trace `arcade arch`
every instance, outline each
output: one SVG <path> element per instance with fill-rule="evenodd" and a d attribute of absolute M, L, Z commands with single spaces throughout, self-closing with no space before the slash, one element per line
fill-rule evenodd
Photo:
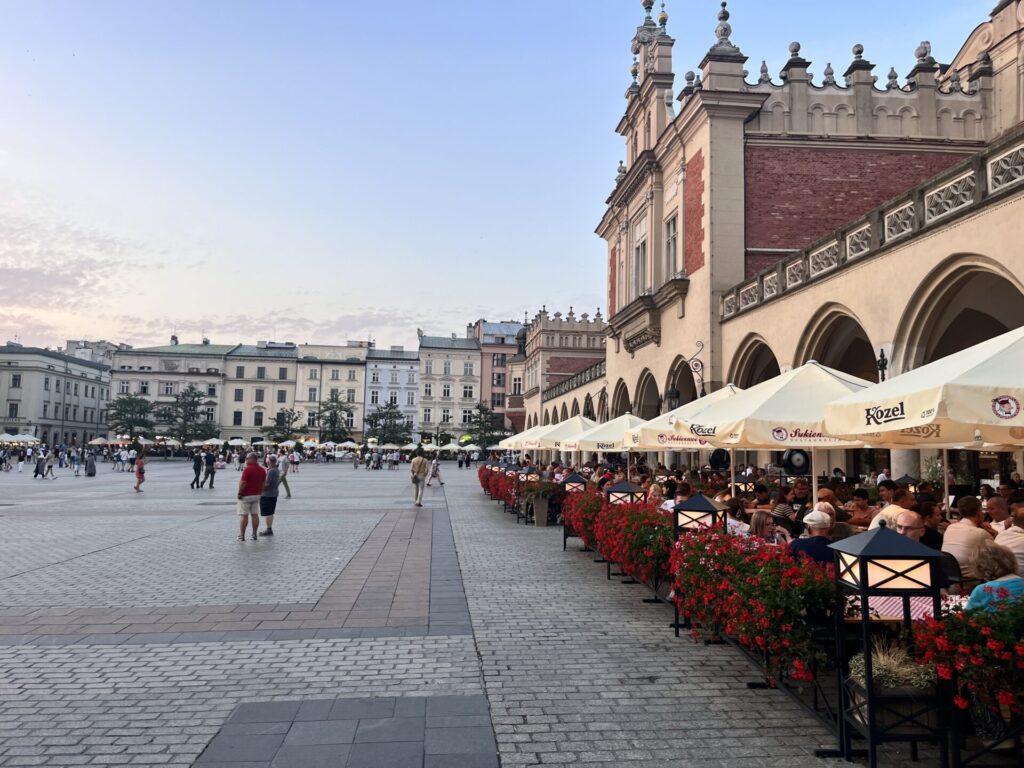
<path fill-rule="evenodd" d="M 631 410 L 631 406 L 628 389 L 625 383 L 620 379 L 616 384 L 613 395 L 609 414 L 610 418 L 615 418 L 628 412 Z"/>
<path fill-rule="evenodd" d="M 797 348 L 795 364 L 802 365 L 812 360 L 839 371 L 873 382 L 878 382 L 878 370 L 873 346 L 861 323 L 851 310 L 839 304 L 828 304 L 818 311 L 805 330 Z"/>
<path fill-rule="evenodd" d="M 780 373 L 780 369 L 777 359 L 765 340 L 760 335 L 751 333 L 741 344 L 732 362 L 729 381 L 738 387 L 745 389 L 772 378 Z"/>
<path fill-rule="evenodd" d="M 639 378 L 633 405 L 633 415 L 646 420 L 652 419 L 659 415 L 660 407 L 660 397 L 657 384 L 650 370 L 644 369 Z"/>

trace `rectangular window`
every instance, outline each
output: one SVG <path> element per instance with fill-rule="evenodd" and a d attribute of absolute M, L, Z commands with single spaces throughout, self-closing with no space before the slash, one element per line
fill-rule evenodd
<path fill-rule="evenodd" d="M 216 397 L 217 393 L 217 387 L 213 384 L 209 384 L 207 387 L 207 397 Z"/>
<path fill-rule="evenodd" d="M 474 375 L 474 364 L 471 362 L 465 362 L 464 365 L 464 376 L 470 376 Z"/>
<path fill-rule="evenodd" d="M 441 423 L 451 423 L 451 413 L 450 409 L 442 409 L 441 416 Z"/>
<path fill-rule="evenodd" d="M 334 387 L 333 387 L 331 388 L 330 389 L 330 398 L 335 398 L 339 397 L 339 389 Z"/>
<path fill-rule="evenodd" d="M 371 372 L 371 383 L 380 383 L 380 376 L 379 371 L 375 370 Z"/>
<path fill-rule="evenodd" d="M 423 409 L 423 421 L 426 423 L 430 423 L 432 419 L 432 409 L 428 407 Z"/>
<path fill-rule="evenodd" d="M 494 353 L 492 356 L 492 367 L 498 368 L 505 367 L 507 358 L 505 353 Z"/>
<path fill-rule="evenodd" d="M 61 392 L 61 380 L 57 379 L 56 381 L 55 379 L 55 391 L 57 392 Z"/>
<path fill-rule="evenodd" d="M 73 406 L 72 409 L 72 419 L 77 421 L 78 417 L 78 406 Z"/>
<path fill-rule="evenodd" d="M 424 397 L 432 397 L 432 384 L 428 382 L 423 384 L 423 393 Z"/>
<path fill-rule="evenodd" d="M 397 405 L 398 401 L 398 393 L 393 391 L 389 395 L 389 403 L 392 405 Z"/>
<path fill-rule="evenodd" d="M 635 298 L 642 294 L 647 288 L 647 222 L 645 216 L 635 223 L 633 230 L 633 240 L 634 244 L 633 255 L 633 280 L 631 297 Z"/>
<path fill-rule="evenodd" d="M 348 389 L 346 392 L 346 398 L 347 402 L 351 403 L 355 403 L 355 389 Z"/>
<path fill-rule="evenodd" d="M 512 390 L 511 394 L 516 395 L 522 395 L 522 377 L 513 377 L 512 382 Z"/>
<path fill-rule="evenodd" d="M 205 422 L 214 422 L 215 413 L 214 408 L 210 407 L 205 409 Z"/>
<path fill-rule="evenodd" d="M 415 406 L 415 392 L 407 392 L 407 406 Z"/>
<path fill-rule="evenodd" d="M 286 367 L 280 367 L 279 369 L 278 376 L 279 380 L 287 380 L 288 376 L 288 371 Z"/>
<path fill-rule="evenodd" d="M 675 214 L 665 222 L 665 273 L 664 280 L 667 281 L 673 278 L 677 270 L 676 266 L 677 262 L 676 255 L 678 237 L 677 226 L 677 216 Z"/>
<path fill-rule="evenodd" d="M 346 413 L 345 418 L 346 427 L 350 429 L 354 428 L 354 414 L 350 413 Z"/>
<path fill-rule="evenodd" d="M 258 403 L 264 402 L 265 394 L 265 390 L 262 388 L 255 389 L 254 401 Z"/>
<path fill-rule="evenodd" d="M 129 381 L 120 381 L 119 384 L 119 394 L 129 394 Z"/>
<path fill-rule="evenodd" d="M 166 396 L 172 396 L 174 393 L 174 383 L 163 383 L 163 394 Z"/>
<path fill-rule="evenodd" d="M 396 371 L 392 371 L 390 374 L 390 384 L 399 384 L 399 373 Z"/>
<path fill-rule="evenodd" d="M 340 373 L 339 369 L 332 369 L 331 374 L 331 380 L 332 380 L 336 381 L 340 379 Z"/>
<path fill-rule="evenodd" d="M 463 386 L 463 399 L 472 399 L 474 396 L 474 386 Z"/>
<path fill-rule="evenodd" d="M 48 416 L 49 403 L 44 403 L 43 406 L 43 418 L 47 418 Z"/>
<path fill-rule="evenodd" d="M 236 375 L 235 373 L 236 378 L 243 379 L 245 378 L 245 366 L 236 366 Z"/>
<path fill-rule="evenodd" d="M 260 411 L 254 411 L 254 426 L 259 427 L 263 425 L 264 412 Z"/>
<path fill-rule="evenodd" d="M 505 405 L 505 393 L 501 392 L 496 392 L 491 394 L 491 408 L 503 408 Z"/>
<path fill-rule="evenodd" d="M 50 377 L 46 376 L 44 379 L 43 387 L 44 391 L 49 391 L 50 389 Z"/>
<path fill-rule="evenodd" d="M 407 383 L 413 386 L 416 382 L 416 378 L 415 373 L 410 371 L 407 376 Z"/>
<path fill-rule="evenodd" d="M 502 388 L 506 386 L 506 373 L 492 373 L 492 386 Z"/>
<path fill-rule="evenodd" d="M 356 372 L 353 368 L 348 370 L 347 380 L 350 381 L 356 381 Z"/>
<path fill-rule="evenodd" d="M 19 403 L 8 403 L 8 418 L 18 418 L 18 411 Z"/>
<path fill-rule="evenodd" d="M 242 411 L 233 411 L 233 426 L 242 426 Z"/>
<path fill-rule="evenodd" d="M 144 381 L 139 383 L 139 395 L 150 395 L 149 383 L 148 381 Z"/>
<path fill-rule="evenodd" d="M 69 406 L 65 405 L 64 408 L 64 418 L 66 421 L 69 417 Z"/>
<path fill-rule="evenodd" d="M 74 386 L 74 390 L 73 394 L 78 397 L 79 391 L 79 385 L 76 381 L 73 386 Z"/>
<path fill-rule="evenodd" d="M 317 401 L 318 390 L 316 387 L 308 387 L 308 401 Z"/>
<path fill-rule="evenodd" d="M 371 390 L 370 397 L 370 403 L 374 405 L 379 404 L 379 394 L 380 394 L 378 390 Z"/>
<path fill-rule="evenodd" d="M 277 390 L 277 398 L 276 396 L 277 403 L 287 403 L 287 394 L 286 390 Z"/>
<path fill-rule="evenodd" d="M 465 409 L 461 411 L 462 417 L 462 424 L 465 425 L 471 423 L 473 415 L 473 411 Z"/>
<path fill-rule="evenodd" d="M 310 369 L 308 378 L 311 380 L 317 380 L 318 376 L 318 372 L 317 369 Z"/>
<path fill-rule="evenodd" d="M 256 379 L 266 379 L 266 367 L 262 366 L 257 366 Z"/>
<path fill-rule="evenodd" d="M 11 388 L 21 388 L 21 374 L 11 374 Z"/>
<path fill-rule="evenodd" d="M 233 398 L 235 402 L 243 402 L 243 389 L 239 388 L 234 389 Z"/>
<path fill-rule="evenodd" d="M 425 361 L 424 372 L 426 374 L 432 374 L 432 368 L 433 368 L 431 360 Z"/>
<path fill-rule="evenodd" d="M 451 388 L 450 384 L 442 384 L 442 397 L 447 398 L 451 397 Z"/>
<path fill-rule="evenodd" d="M 451 375 L 451 362 L 447 360 L 443 362 L 443 375 Z"/>
<path fill-rule="evenodd" d="M 316 412 L 312 411 L 306 413 L 307 418 L 306 423 L 307 427 L 316 427 L 317 423 L 317 416 Z"/>

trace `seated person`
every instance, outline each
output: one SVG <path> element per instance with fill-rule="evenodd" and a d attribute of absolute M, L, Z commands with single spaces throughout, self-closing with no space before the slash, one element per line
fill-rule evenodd
<path fill-rule="evenodd" d="M 1015 556 L 1017 563 L 1016 573 L 1024 577 L 1024 501 L 1012 504 L 1011 518 L 1013 525 L 996 535 L 995 542 L 1011 551 Z"/>
<path fill-rule="evenodd" d="M 913 509 L 916 505 L 916 498 L 905 488 L 898 488 L 892 492 L 892 500 L 890 504 L 881 509 L 879 513 L 875 515 L 870 524 L 869 529 L 877 528 L 884 519 L 887 527 L 891 530 L 895 530 L 896 522 L 899 514 L 905 509 Z"/>
<path fill-rule="evenodd" d="M 758 510 L 753 513 L 748 533 L 750 536 L 758 538 L 772 544 L 786 545 L 790 544 L 790 537 L 786 530 L 777 524 L 776 520 L 772 514 L 763 510 Z"/>
<path fill-rule="evenodd" d="M 829 547 L 830 542 L 829 535 L 832 525 L 832 520 L 826 512 L 814 510 L 805 515 L 803 522 L 808 534 L 792 541 L 790 545 L 790 551 L 794 558 L 805 556 L 821 564 L 833 563 L 835 559 L 834 553 Z"/>
<path fill-rule="evenodd" d="M 869 493 L 864 489 L 855 489 L 852 493 L 852 497 L 846 506 L 846 510 L 850 513 L 850 517 L 847 521 L 849 525 L 866 528 L 870 523 L 872 519 L 878 511 L 877 507 L 871 505 Z"/>
<path fill-rule="evenodd" d="M 753 507 L 760 508 L 770 508 L 770 500 L 769 491 L 766 485 L 762 484 L 757 484 L 754 489 Z"/>
<path fill-rule="evenodd" d="M 942 507 L 936 504 L 928 502 L 922 502 L 918 508 L 918 512 L 921 516 L 925 527 L 920 540 L 922 544 L 934 549 L 942 551 L 943 533 L 948 524 L 943 517 Z"/>
<path fill-rule="evenodd" d="M 973 554 L 974 569 L 981 583 L 972 590 L 966 605 L 966 609 L 996 610 L 999 602 L 1006 600 L 1021 600 L 1024 596 L 1024 579 L 1016 573 L 1017 560 L 1010 550 L 997 544 L 988 537 L 978 543 Z"/>
<path fill-rule="evenodd" d="M 920 542 L 925 530 L 924 521 L 920 514 L 912 510 L 904 510 L 897 516 L 896 532 L 909 538 L 914 541 Z"/>
<path fill-rule="evenodd" d="M 981 527 L 982 519 L 982 507 L 979 498 L 968 496 L 959 500 L 958 509 L 962 518 L 948 527 L 943 537 L 942 551 L 952 553 L 960 565 L 962 574 L 965 579 L 977 579 L 973 558 L 981 541 L 991 541 L 992 537 Z"/>

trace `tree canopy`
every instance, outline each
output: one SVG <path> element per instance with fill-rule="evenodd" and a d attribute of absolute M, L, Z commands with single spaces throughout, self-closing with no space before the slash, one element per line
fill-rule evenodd
<path fill-rule="evenodd" d="M 322 403 L 316 418 L 320 429 L 320 442 L 332 441 L 341 442 L 347 439 L 350 434 L 347 424 L 347 416 L 355 411 L 353 406 L 341 399 L 338 392 L 333 391 L 327 401 Z"/>
<path fill-rule="evenodd" d="M 154 422 L 152 418 L 152 403 L 142 396 L 126 394 L 122 394 L 113 400 L 107 408 L 107 424 L 114 433 L 120 435 L 127 435 L 132 439 L 138 436 L 152 437 L 154 432 Z"/>
<path fill-rule="evenodd" d="M 279 411 L 275 416 L 274 421 L 260 429 L 261 433 L 278 443 L 293 439 L 297 435 L 299 426 L 302 421 L 302 415 L 294 409 L 288 408 Z"/>
<path fill-rule="evenodd" d="M 465 425 L 465 431 L 471 438 L 472 443 L 485 449 L 496 443 L 506 435 L 502 414 L 496 413 L 484 403 L 477 403 L 469 423 Z"/>
<path fill-rule="evenodd" d="M 157 405 L 152 411 L 157 423 L 163 427 L 167 433 L 179 439 L 183 442 L 208 439 L 216 436 L 219 430 L 215 422 L 207 421 L 201 410 L 204 405 L 204 396 L 198 388 L 191 384 L 176 395 L 172 403 Z"/>
<path fill-rule="evenodd" d="M 387 403 L 366 416 L 365 421 L 366 428 L 365 435 L 366 439 L 376 438 L 380 444 L 389 443 L 403 444 L 409 442 L 411 435 L 411 429 L 406 417 L 396 404 Z"/>

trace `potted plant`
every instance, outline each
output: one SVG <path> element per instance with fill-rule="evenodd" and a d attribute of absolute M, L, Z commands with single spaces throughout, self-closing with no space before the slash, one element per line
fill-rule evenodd
<path fill-rule="evenodd" d="M 546 481 L 526 483 L 523 487 L 523 499 L 528 503 L 532 504 L 534 512 L 534 524 L 539 527 L 547 526 L 550 500 L 561 491 L 561 486 L 557 483 Z"/>
<path fill-rule="evenodd" d="M 936 674 L 934 666 L 918 664 L 905 647 L 895 640 L 880 638 L 872 642 L 872 677 L 876 702 L 876 727 L 894 733 L 903 734 L 924 733 L 937 727 L 935 699 Z M 850 659 L 847 686 L 854 717 L 862 723 L 867 723 L 867 682 L 865 674 L 865 655 L 861 652 Z"/>

